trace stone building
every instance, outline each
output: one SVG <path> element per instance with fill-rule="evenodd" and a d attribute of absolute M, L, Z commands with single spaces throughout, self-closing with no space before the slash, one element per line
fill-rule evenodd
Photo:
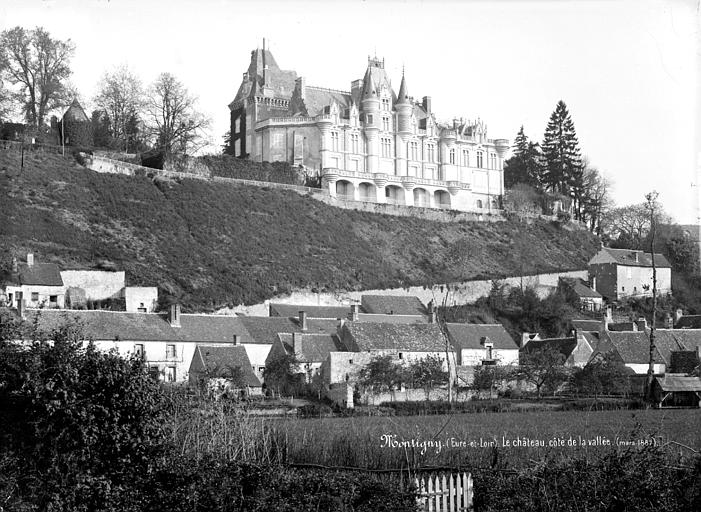
<path fill-rule="evenodd" d="M 251 52 L 251 61 L 234 100 L 229 106 L 231 117 L 231 153 L 238 157 L 261 161 L 285 161 L 322 177 L 322 187 L 339 199 L 480 212 L 499 210 L 503 194 L 503 163 L 509 148 L 507 139 L 488 139 L 486 123 L 453 118 L 450 122 L 439 122 L 432 108 L 429 95 L 417 101 L 409 95 L 406 76 L 402 76 L 398 91 L 393 88 L 383 60 L 370 57 L 363 78 L 352 81 L 348 92 L 307 85 L 305 79 L 293 71 L 280 69 L 270 51 L 264 48 Z"/>

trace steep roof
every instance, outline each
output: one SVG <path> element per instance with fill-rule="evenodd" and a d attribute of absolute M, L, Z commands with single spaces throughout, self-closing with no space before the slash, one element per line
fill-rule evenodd
<path fill-rule="evenodd" d="M 344 109 L 349 108 L 351 104 L 351 96 L 349 92 L 340 91 L 312 86 L 305 86 L 304 104 L 307 111 L 307 115 L 312 116 L 316 116 L 324 112 L 325 107 L 330 106 L 333 102 L 337 103 L 342 114 Z"/>
<path fill-rule="evenodd" d="M 288 317 L 238 317 L 246 331 L 247 337 L 244 338 L 243 343 L 266 344 L 273 344 L 277 338 L 278 333 L 285 333 L 302 332 L 301 326 L 297 319 Z M 325 320 L 307 320 L 307 328 L 306 333 L 315 334 L 332 334 L 336 332 L 338 324 L 336 320 Z"/>
<path fill-rule="evenodd" d="M 365 312 L 369 313 L 384 314 L 409 315 L 423 315 L 427 314 L 427 310 L 418 298 L 414 296 L 390 295 L 362 295 L 361 300 L 361 306 Z"/>
<path fill-rule="evenodd" d="M 578 331 L 585 332 L 595 332 L 600 330 L 602 326 L 602 322 L 598 320 L 584 319 L 572 319 L 572 327 Z"/>
<path fill-rule="evenodd" d="M 51 263 L 35 263 L 31 266 L 24 263 L 18 264 L 19 282 L 22 285 L 63 286 L 63 281 L 60 274 L 60 269 L 58 265 Z"/>
<path fill-rule="evenodd" d="M 379 350 L 400 350 L 410 352 L 436 352 L 445 350 L 445 344 L 440 330 L 437 324 L 404 324 L 357 322 L 346 322 L 344 327 L 354 340 L 360 351 Z"/>
<path fill-rule="evenodd" d="M 647 364 L 649 361 L 649 338 L 646 332 L 638 331 L 616 332 L 607 331 L 603 333 L 603 337 L 607 338 L 613 348 L 620 356 L 625 364 Z M 662 356 L 657 348 L 653 355 L 653 362 L 658 364 L 667 362 Z"/>
<path fill-rule="evenodd" d="M 350 306 L 316 306 L 288 304 L 270 303 L 269 307 L 270 311 L 270 316 L 285 317 L 291 317 L 298 316 L 300 311 L 306 311 L 307 318 L 330 319 L 346 319 L 351 311 Z"/>
<path fill-rule="evenodd" d="M 578 297 L 583 298 L 599 299 L 603 299 L 603 296 L 598 292 L 589 287 L 582 279 L 576 278 L 560 278 L 561 282 L 562 282 L 572 290 Z"/>
<path fill-rule="evenodd" d="M 64 121 L 70 120 L 76 122 L 90 122 L 90 121 L 84 110 L 76 98 L 74 100 L 66 111 L 63 116 Z"/>
<path fill-rule="evenodd" d="M 286 354 L 295 354 L 298 362 L 305 363 L 319 363 L 323 362 L 327 359 L 330 352 L 334 352 L 345 351 L 345 348 L 336 335 L 322 334 L 301 334 L 301 348 L 295 353 L 293 342 L 293 334 L 282 333 L 278 335 Z"/>
<path fill-rule="evenodd" d="M 403 73 L 396 103 L 399 104 L 409 103 L 409 99 L 408 90 L 406 83 L 405 75 Z"/>
<path fill-rule="evenodd" d="M 552 347 L 561 353 L 565 359 L 569 358 L 577 346 L 577 340 L 574 338 L 561 338 L 539 339 L 536 338 L 529 341 L 520 349 L 522 353 L 531 353 L 535 351 L 548 349 Z"/>
<path fill-rule="evenodd" d="M 671 374 L 666 374 L 663 376 L 655 378 L 662 391 L 667 392 L 696 392 L 701 391 L 701 378 L 697 377 L 693 377 Z"/>
<path fill-rule="evenodd" d="M 686 347 L 679 342 L 676 337 L 673 330 L 663 329 L 656 329 L 655 334 L 655 345 L 657 350 L 666 363 L 670 365 L 671 359 L 671 352 L 679 350 L 684 350 Z M 648 341 L 648 348 L 649 346 L 649 331 L 645 333 Z"/>
<path fill-rule="evenodd" d="M 603 247 L 589 262 L 590 265 L 600 263 L 616 263 L 620 265 L 643 267 L 652 267 L 652 258 L 651 253 L 646 253 L 643 251 L 624 249 L 616 249 Z M 655 265 L 659 268 L 671 268 L 670 264 L 664 255 L 655 252 Z"/>
<path fill-rule="evenodd" d="M 261 383 L 253 371 L 245 347 L 241 346 L 218 346 L 198 344 L 195 351 L 190 367 L 190 373 L 196 374 L 206 372 L 211 376 L 216 377 L 226 377 L 228 371 L 233 368 L 239 367 L 242 372 L 244 382 L 246 386 L 255 387 L 260 387 Z"/>
<path fill-rule="evenodd" d="M 679 330 L 675 329 L 671 331 L 678 342 L 685 350 L 695 350 L 701 348 L 701 329 L 685 329 Z"/>
<path fill-rule="evenodd" d="M 697 350 L 680 350 L 671 352 L 670 365 L 672 367 L 666 370 L 671 373 L 690 373 L 699 366 L 701 355 L 701 351 Z"/>
<path fill-rule="evenodd" d="M 251 59 L 246 77 L 241 83 L 233 102 L 239 101 L 245 98 L 252 98 L 256 96 L 262 96 L 263 92 L 262 88 L 265 84 L 272 89 L 274 97 L 288 99 L 290 98 L 294 89 L 297 76 L 296 72 L 280 69 L 272 54 L 269 50 L 263 50 L 259 48 L 251 52 Z M 266 64 L 268 68 L 266 72 L 267 85 L 264 81 L 263 74 Z"/>
<path fill-rule="evenodd" d="M 701 315 L 685 315 L 680 318 L 675 325 L 675 329 L 701 329 Z"/>
<path fill-rule="evenodd" d="M 488 340 L 493 343 L 493 348 L 505 350 L 511 349 L 518 350 L 518 345 L 508 333 L 501 324 L 478 324 L 456 323 L 447 323 L 446 326 L 452 343 L 456 349 L 483 349 L 485 341 Z"/>

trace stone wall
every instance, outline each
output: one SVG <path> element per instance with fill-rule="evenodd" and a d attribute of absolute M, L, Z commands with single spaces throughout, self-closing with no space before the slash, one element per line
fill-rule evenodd
<path fill-rule="evenodd" d="M 65 287 L 78 288 L 85 290 L 85 298 L 91 300 L 102 300 L 121 297 L 123 289 L 125 285 L 125 271 L 78 270 L 66 270 L 60 272 Z"/>
<path fill-rule="evenodd" d="M 344 291 L 320 293 L 316 293 L 306 290 L 297 291 L 285 296 L 279 296 L 259 304 L 247 306 L 240 306 L 233 308 L 233 312 L 247 315 L 262 316 L 268 316 L 270 302 L 299 305 L 332 306 L 348 306 L 353 303 L 359 303 L 362 294 L 375 295 L 394 295 L 417 296 L 425 306 L 433 299 L 435 304 L 442 305 L 444 300 L 447 305 L 457 305 L 473 303 L 479 298 L 488 295 L 491 289 L 493 280 L 473 280 L 467 281 L 435 285 L 431 287 L 417 286 L 402 288 L 356 291 Z M 559 276 L 588 279 L 588 269 L 578 270 L 527 276 L 515 276 L 503 278 L 501 282 L 513 287 L 520 286 L 530 286 L 535 288 L 542 297 L 557 287 Z"/>

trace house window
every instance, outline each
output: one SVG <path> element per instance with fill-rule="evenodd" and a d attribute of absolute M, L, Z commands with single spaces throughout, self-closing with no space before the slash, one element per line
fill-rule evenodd
<path fill-rule="evenodd" d="M 373 118 L 372 114 L 367 114 L 366 118 L 366 122 L 368 125 L 372 125 L 373 123 Z"/>
<path fill-rule="evenodd" d="M 382 157 L 388 158 L 391 157 L 391 139 L 386 137 L 381 138 L 382 153 Z"/>
<path fill-rule="evenodd" d="M 477 167 L 479 168 L 483 168 L 483 152 L 481 151 L 477 151 Z"/>
<path fill-rule="evenodd" d="M 450 149 L 449 152 L 449 163 L 451 164 L 455 164 L 455 149 Z"/>
<path fill-rule="evenodd" d="M 32 292 L 31 295 L 31 301 L 34 302 L 38 302 L 39 300 L 39 293 L 37 292 Z"/>
<path fill-rule="evenodd" d="M 330 148 L 334 151 L 338 151 L 339 149 L 339 133 L 335 131 L 332 131 L 331 134 L 332 148 Z"/>
<path fill-rule="evenodd" d="M 462 151 L 463 159 L 463 166 L 468 167 L 469 167 L 470 164 L 469 159 L 469 152 L 468 150 L 464 150 Z"/>
<path fill-rule="evenodd" d="M 400 352 L 398 355 L 398 356 L 400 360 L 403 359 L 403 353 Z"/>
<path fill-rule="evenodd" d="M 166 382 L 175 382 L 176 380 L 176 370 L 175 366 L 168 366 L 167 368 L 166 366 L 165 378 Z"/>
<path fill-rule="evenodd" d="M 351 140 L 351 149 L 352 153 L 358 153 L 359 151 L 359 143 L 358 145 L 359 138 L 357 133 L 353 133 L 350 138 Z"/>
<path fill-rule="evenodd" d="M 57 300 L 57 295 L 50 295 L 49 297 L 49 301 L 50 303 L 56 305 L 58 301 Z"/>
<path fill-rule="evenodd" d="M 382 105 L 382 110 L 386 111 L 390 111 L 390 102 L 389 98 L 383 98 L 381 99 Z"/>
<path fill-rule="evenodd" d="M 155 380 L 159 380 L 160 375 L 160 371 L 158 366 L 150 366 L 148 372 L 150 377 Z"/>
<path fill-rule="evenodd" d="M 349 364 L 353 364 L 353 359 L 349 359 Z"/>
<path fill-rule="evenodd" d="M 176 346 L 173 344 L 169 344 L 167 345 L 166 346 L 166 358 L 170 359 L 171 358 L 175 358 L 176 356 Z"/>
<path fill-rule="evenodd" d="M 430 162 L 434 162 L 435 160 L 435 145 L 432 144 L 428 144 L 426 150 L 427 148 L 427 161 Z"/>
<path fill-rule="evenodd" d="M 145 353 L 143 344 L 135 344 L 134 347 L 134 352 L 137 357 L 142 358 L 144 357 Z"/>
<path fill-rule="evenodd" d="M 477 199 L 479 200 L 476 200 L 476 208 L 483 208 L 483 204 L 481 200 Z"/>
<path fill-rule="evenodd" d="M 390 122 L 389 118 L 385 116 L 385 117 L 382 118 L 383 130 L 386 131 L 390 131 Z"/>
<path fill-rule="evenodd" d="M 236 134 L 240 133 L 240 118 L 237 118 L 235 121 L 235 126 L 234 133 L 236 133 Z"/>
<path fill-rule="evenodd" d="M 265 368 L 264 366 L 260 366 L 259 368 L 258 366 L 258 371 L 261 375 L 262 373 L 263 375 Z"/>
<path fill-rule="evenodd" d="M 410 159 L 413 160 L 418 160 L 418 142 L 416 141 L 411 141 L 409 144 L 409 148 Z"/>

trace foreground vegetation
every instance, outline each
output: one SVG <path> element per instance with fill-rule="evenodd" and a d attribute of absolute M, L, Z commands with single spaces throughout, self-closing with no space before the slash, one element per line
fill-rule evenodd
<path fill-rule="evenodd" d="M 40 261 L 56 261 L 69 268 L 90 268 L 105 259 L 126 270 L 130 285 L 159 285 L 162 294 L 179 299 L 188 310 L 210 310 L 231 304 L 252 304 L 298 288 L 329 290 L 389 288 L 583 268 L 597 249 L 595 238 L 583 231 L 571 232 L 556 224 L 541 222 L 533 224 L 460 222 L 445 223 L 338 209 L 288 191 L 244 186 L 227 186 L 199 180 L 173 181 L 93 173 L 58 155 L 34 152 L 24 155 L 24 170 L 20 173 L 21 154 L 15 150 L 0 150 L 0 194 L 13 205 L 0 211 L 0 235 L 7 249 L 19 257 L 26 251 L 36 252 Z"/>

